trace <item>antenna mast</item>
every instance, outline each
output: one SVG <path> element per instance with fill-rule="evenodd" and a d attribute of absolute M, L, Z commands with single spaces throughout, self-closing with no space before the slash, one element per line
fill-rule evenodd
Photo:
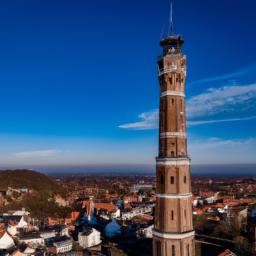
<path fill-rule="evenodd" d="M 172 6 L 172 2 L 171 0 L 170 7 L 170 16 L 169 25 L 169 29 L 168 34 L 169 36 L 173 34 L 173 11 Z"/>

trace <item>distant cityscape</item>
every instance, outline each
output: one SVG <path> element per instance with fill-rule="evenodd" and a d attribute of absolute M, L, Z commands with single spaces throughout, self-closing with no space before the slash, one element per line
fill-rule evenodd
<path fill-rule="evenodd" d="M 152 234 L 154 210 L 156 197 L 155 190 L 156 178 L 152 176 L 141 176 L 67 175 L 61 175 L 48 177 L 42 174 L 32 171 L 0 171 L 0 205 L 2 213 L 0 219 L 0 247 L 2 255 L 51 255 L 55 254 L 72 255 L 137 255 L 138 250 L 143 255 L 152 255 Z M 194 227 L 196 231 L 196 255 L 230 255 L 222 252 L 231 252 L 235 255 L 255 255 L 256 221 L 256 177 L 209 177 L 197 175 L 192 178 L 193 195 L 192 200 Z M 32 180 L 30 187 L 18 183 L 24 178 L 31 177 L 41 179 L 41 187 Z M 6 187 L 2 179 L 7 179 L 11 177 L 10 186 Z M 53 183 L 50 187 L 48 178 Z M 13 179 L 9 174 L 17 176 Z M 44 206 L 44 200 L 48 206 Z"/>

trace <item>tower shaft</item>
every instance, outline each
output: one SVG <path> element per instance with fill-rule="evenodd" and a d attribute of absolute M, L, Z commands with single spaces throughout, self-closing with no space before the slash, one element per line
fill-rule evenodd
<path fill-rule="evenodd" d="M 156 162 L 156 174 L 157 178 L 156 191 L 157 195 L 155 211 L 155 222 L 153 236 L 153 256 L 195 256 L 194 239 L 194 234 L 192 220 L 192 203 L 190 165 L 190 160 L 187 153 L 187 148 L 185 94 L 186 64 L 186 58 L 183 54 L 181 48 L 183 41 L 181 37 L 172 35 L 160 42 L 163 49 L 163 54 L 158 61 L 158 68 L 160 88 L 159 130 L 159 153 Z"/>

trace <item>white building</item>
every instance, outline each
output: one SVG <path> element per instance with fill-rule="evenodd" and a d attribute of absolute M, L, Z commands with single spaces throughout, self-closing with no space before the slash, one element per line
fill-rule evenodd
<path fill-rule="evenodd" d="M 5 232 L 1 235 L 3 236 L 0 236 L 0 249 L 3 250 L 9 249 L 15 246 L 14 240 L 12 238 L 7 232 Z"/>
<path fill-rule="evenodd" d="M 122 212 L 121 217 L 122 220 L 130 220 L 135 217 L 138 216 L 145 214 L 151 213 L 152 211 L 152 206 L 144 206 L 142 207 L 138 207 L 134 208 L 129 211 L 126 211 Z"/>
<path fill-rule="evenodd" d="M 71 251 L 73 247 L 73 240 L 72 238 L 68 238 L 66 239 L 61 241 L 55 242 L 53 244 L 56 249 L 56 253 L 58 254 L 61 253 L 65 253 Z"/>
<path fill-rule="evenodd" d="M 116 209 L 116 211 L 112 212 L 111 215 L 112 218 L 119 218 L 121 216 L 121 212 L 120 209 Z"/>
<path fill-rule="evenodd" d="M 153 225 L 151 225 L 147 227 L 140 230 L 140 234 L 138 234 L 142 237 L 147 238 L 152 238 L 153 236 Z"/>
<path fill-rule="evenodd" d="M 12 215 L 14 216 L 8 216 L 7 219 L 10 218 L 8 221 L 8 226 L 7 231 L 13 236 L 15 236 L 19 233 L 19 229 L 23 229 L 28 226 L 28 223 L 25 221 L 24 216 L 16 216 Z"/>
<path fill-rule="evenodd" d="M 20 234 L 19 241 L 20 243 L 24 243 L 28 245 L 29 247 L 34 248 L 38 247 L 39 246 L 44 246 L 45 244 L 44 240 L 40 235 L 38 232 L 32 232 L 28 233 L 24 233 Z"/>
<path fill-rule="evenodd" d="M 44 239 L 49 239 L 55 237 L 57 233 L 55 230 L 49 230 L 47 231 L 41 231 L 40 233 L 40 237 Z"/>
<path fill-rule="evenodd" d="M 92 247 L 100 244 L 101 242 L 101 233 L 95 229 L 93 228 L 89 228 L 83 232 L 80 232 L 78 236 L 78 239 L 79 245 L 85 249 L 86 248 Z"/>

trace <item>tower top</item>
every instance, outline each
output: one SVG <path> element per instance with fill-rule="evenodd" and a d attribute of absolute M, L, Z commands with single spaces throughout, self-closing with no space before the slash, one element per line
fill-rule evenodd
<path fill-rule="evenodd" d="M 176 50 L 180 51 L 182 46 L 184 42 L 184 40 L 181 35 L 176 35 L 174 34 L 173 21 L 173 9 L 172 0 L 171 0 L 170 7 L 169 27 L 168 32 L 168 36 L 160 41 L 160 45 L 165 49 L 163 50 L 169 50 L 167 49 L 173 48 Z"/>

